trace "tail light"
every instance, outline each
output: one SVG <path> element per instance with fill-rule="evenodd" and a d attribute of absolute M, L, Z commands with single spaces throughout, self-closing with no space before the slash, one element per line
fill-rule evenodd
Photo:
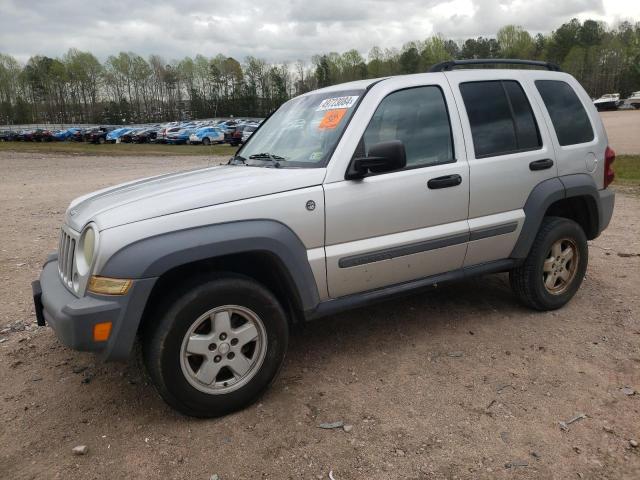
<path fill-rule="evenodd" d="M 615 160 L 615 151 L 607 145 L 605 152 L 605 160 L 604 183 L 604 187 L 607 188 L 613 181 L 615 177 L 615 173 L 612 166 Z"/>

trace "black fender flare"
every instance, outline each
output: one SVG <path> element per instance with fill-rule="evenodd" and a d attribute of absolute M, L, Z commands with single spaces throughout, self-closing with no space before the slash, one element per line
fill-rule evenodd
<path fill-rule="evenodd" d="M 516 259 L 523 259 L 527 257 L 548 208 L 556 201 L 573 197 L 587 197 L 589 213 L 596 225 L 596 233 L 600 232 L 603 227 L 600 212 L 599 203 L 600 199 L 597 187 L 592 177 L 587 174 L 572 174 L 544 180 L 533 188 L 527 199 L 523 208 L 525 213 L 525 220 L 518 239 L 509 257 Z"/>
<path fill-rule="evenodd" d="M 107 261 L 100 274 L 104 276 L 116 278 L 142 278 L 159 277 L 173 268 L 199 261 L 234 254 L 253 252 L 265 252 L 274 256 L 281 264 L 290 277 L 298 297 L 299 303 L 303 310 L 309 310 L 315 308 L 319 302 L 319 295 L 315 279 L 308 261 L 307 250 L 301 240 L 290 228 L 279 222 L 272 220 L 249 220 L 202 226 L 169 232 L 139 240 L 119 250 Z"/>

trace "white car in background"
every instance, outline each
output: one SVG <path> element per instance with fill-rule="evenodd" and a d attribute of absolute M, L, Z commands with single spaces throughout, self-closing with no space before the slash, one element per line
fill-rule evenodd
<path fill-rule="evenodd" d="M 243 130 L 241 139 L 242 137 L 241 143 L 244 144 L 249 138 L 257 129 L 259 125 L 246 125 Z"/>
<path fill-rule="evenodd" d="M 594 104 L 599 111 L 608 110 L 615 110 L 621 105 L 620 94 L 618 93 L 614 93 L 612 94 L 604 94 L 599 98 L 593 101 Z"/>
<path fill-rule="evenodd" d="M 629 104 L 630 105 L 634 108 L 636 109 L 640 109 L 640 91 L 635 91 L 637 92 L 632 92 L 632 94 L 627 99 L 625 103 Z"/>

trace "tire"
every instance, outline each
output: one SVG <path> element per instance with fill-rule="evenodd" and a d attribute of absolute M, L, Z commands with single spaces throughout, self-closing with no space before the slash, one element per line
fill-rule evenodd
<path fill-rule="evenodd" d="M 102 145 L 103 144 L 105 143 L 105 138 L 103 137 L 99 137 L 98 142 L 98 143 Z"/>
<path fill-rule="evenodd" d="M 510 284 L 515 294 L 524 305 L 537 310 L 545 311 L 558 309 L 563 306 L 572 298 L 579 288 L 583 280 L 588 264 L 588 249 L 586 236 L 582 228 L 574 221 L 559 217 L 545 217 L 527 257 L 522 265 L 510 271 Z"/>
<path fill-rule="evenodd" d="M 209 146 L 210 144 L 211 143 L 209 138 L 207 137 L 203 137 L 202 142 L 203 145 L 205 146 Z"/>
<path fill-rule="evenodd" d="M 150 317 L 155 323 L 146 326 L 142 336 L 143 357 L 148 372 L 158 392 L 169 405 L 185 415 L 206 418 L 222 416 L 252 404 L 272 382 L 282 365 L 287 347 L 289 334 L 287 316 L 274 295 L 264 287 L 250 279 L 238 276 L 210 277 L 201 278 L 160 304 Z M 253 333 L 255 329 L 256 340 L 246 341 Z M 185 352 L 192 347 L 192 353 Z"/>

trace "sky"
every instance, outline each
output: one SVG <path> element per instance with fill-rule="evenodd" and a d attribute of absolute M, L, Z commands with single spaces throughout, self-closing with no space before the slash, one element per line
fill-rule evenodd
<path fill-rule="evenodd" d="M 123 1 L 101 0 L 0 0 L 0 53 L 11 54 L 23 63 L 32 55 L 62 56 L 70 47 L 92 52 L 101 60 L 120 51 L 132 51 L 141 55 L 158 54 L 169 60 L 200 54 L 210 57 L 221 53 L 241 60 L 251 55 L 273 62 L 309 61 L 312 55 L 332 51 L 342 52 L 354 48 L 366 55 L 372 46 L 400 48 L 407 41 L 424 39 L 437 33 L 456 40 L 479 36 L 492 36 L 505 24 L 518 24 L 533 33 L 547 33 L 574 17 L 599 19 L 613 25 L 621 20 L 640 21 L 640 0 L 337 0 L 228 0 L 222 1 L 192 0 L 133 0 Z"/>

